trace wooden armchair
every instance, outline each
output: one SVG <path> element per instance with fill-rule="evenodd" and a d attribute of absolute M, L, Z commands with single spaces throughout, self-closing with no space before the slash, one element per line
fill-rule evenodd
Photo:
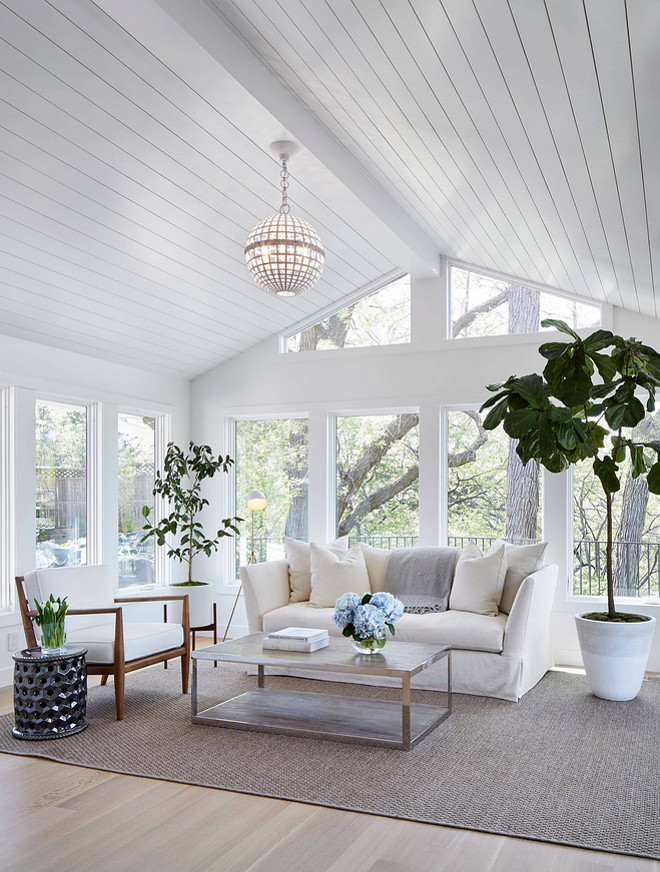
<path fill-rule="evenodd" d="M 109 571 L 106 566 L 76 566 L 34 571 L 16 578 L 19 607 L 28 648 L 38 646 L 32 619 L 37 613 L 29 608 L 37 598 L 42 603 L 52 593 L 54 597 L 68 597 L 69 608 L 67 612 L 67 642 L 87 647 L 87 669 L 89 674 L 102 676 L 100 684 L 105 684 L 109 675 L 114 678 L 117 721 L 123 719 L 124 699 L 124 683 L 126 673 L 175 658 L 181 657 L 182 693 L 187 694 L 190 660 L 190 640 L 188 595 L 158 595 L 139 597 L 114 597 Z M 121 603 L 137 603 L 175 601 L 182 600 L 181 623 L 125 622 Z"/>

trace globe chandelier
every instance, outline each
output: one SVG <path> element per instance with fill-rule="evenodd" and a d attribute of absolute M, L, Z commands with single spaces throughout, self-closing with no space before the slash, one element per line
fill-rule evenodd
<path fill-rule="evenodd" d="M 297 151 L 297 144 L 287 141 L 278 141 L 271 144 L 271 149 L 279 158 L 281 165 L 281 183 L 282 199 L 279 211 L 256 225 L 249 235 L 244 251 L 247 266 L 255 282 L 265 290 L 279 297 L 291 297 L 301 294 L 313 286 L 321 275 L 325 261 L 325 252 L 320 238 L 314 228 L 304 221 L 291 214 L 288 199 L 288 188 L 289 182 L 288 161 Z"/>

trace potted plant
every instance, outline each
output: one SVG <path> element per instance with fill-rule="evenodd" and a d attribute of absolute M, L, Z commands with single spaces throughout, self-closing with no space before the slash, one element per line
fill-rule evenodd
<path fill-rule="evenodd" d="M 66 640 L 65 619 L 68 607 L 67 597 L 55 599 L 51 592 L 49 599 L 41 603 L 35 599 L 35 606 L 37 614 L 33 617 L 33 623 L 41 629 L 41 641 L 40 645 L 42 653 L 48 655 L 54 655 L 64 653 Z"/>
<path fill-rule="evenodd" d="M 542 375 L 511 376 L 506 382 L 487 386 L 495 394 L 481 408 L 490 409 L 483 423 L 487 430 L 502 425 L 507 434 L 518 441 L 517 452 L 524 465 L 533 459 L 555 474 L 582 460 L 593 459 L 593 469 L 605 494 L 607 539 L 606 548 L 607 612 L 587 612 L 576 616 L 578 636 L 590 688 L 595 695 L 606 699 L 625 700 L 634 698 L 640 689 L 656 623 L 653 617 L 616 611 L 614 600 L 612 510 L 612 495 L 620 489 L 620 468 L 626 457 L 630 457 L 633 477 L 645 476 L 651 493 L 660 494 L 660 442 L 635 441 L 629 432 L 655 408 L 655 393 L 660 383 L 660 353 L 633 338 L 625 339 L 601 328 L 583 339 L 561 320 L 543 320 L 543 326 L 553 327 L 570 337 L 570 342 L 547 342 L 538 351 L 547 361 Z M 646 405 L 636 394 L 646 391 Z"/>
<path fill-rule="evenodd" d="M 208 500 L 201 495 L 202 482 L 220 472 L 227 473 L 234 461 L 229 457 L 214 456 L 209 445 L 198 445 L 190 441 L 187 455 L 172 442 L 168 443 L 162 471 L 157 472 L 153 492 L 154 496 L 159 496 L 169 505 L 170 513 L 155 524 L 150 523 L 151 508 L 145 505 L 141 511 L 145 520 L 143 542 L 154 536 L 158 545 L 166 547 L 168 557 L 187 564 L 187 580 L 171 586 L 184 589 L 189 596 L 190 626 L 194 628 L 210 625 L 214 588 L 210 583 L 192 579 L 192 561 L 195 556 L 201 554 L 208 556 L 217 549 L 221 539 L 239 532 L 237 525 L 242 519 L 237 517 L 222 519 L 220 527 L 212 538 L 206 535 L 198 517 L 203 508 L 208 505 Z"/>

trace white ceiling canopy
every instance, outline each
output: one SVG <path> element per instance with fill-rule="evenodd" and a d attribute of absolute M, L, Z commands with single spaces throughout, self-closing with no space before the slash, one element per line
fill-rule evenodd
<path fill-rule="evenodd" d="M 656 316 L 654 281 L 659 251 L 659 172 L 655 154 L 660 128 L 656 103 L 660 82 L 660 5 L 654 0 L 590 0 L 573 4 L 562 0 L 239 0 L 6 0 L 0 4 L 0 332 L 190 378 L 331 305 L 396 268 L 431 276 L 442 254 Z M 278 207 L 278 165 L 267 147 L 275 139 L 293 139 L 302 146 L 291 169 L 294 212 L 317 229 L 326 249 L 326 267 L 319 284 L 299 298 L 277 300 L 252 283 L 241 253 L 250 228 Z"/>

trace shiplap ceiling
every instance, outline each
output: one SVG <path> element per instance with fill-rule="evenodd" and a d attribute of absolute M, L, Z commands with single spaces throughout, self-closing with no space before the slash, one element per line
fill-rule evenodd
<path fill-rule="evenodd" d="M 660 5 L 656 0 L 401 0 L 6 0 L 0 6 L 0 332 L 190 378 L 401 268 L 421 276 L 436 272 L 440 253 L 656 317 L 654 278 L 660 255 L 659 175 Z M 302 150 L 291 166 L 293 211 L 319 229 L 327 251 L 327 266 L 319 285 L 299 299 L 280 301 L 253 285 L 241 251 L 250 228 L 278 207 L 278 166 L 267 145 L 283 137 L 299 141 Z"/>

